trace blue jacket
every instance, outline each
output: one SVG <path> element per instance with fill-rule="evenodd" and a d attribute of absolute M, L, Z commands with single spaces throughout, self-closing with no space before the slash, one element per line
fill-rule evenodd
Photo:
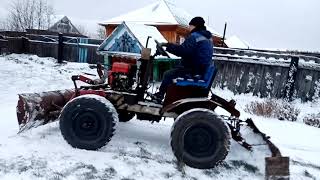
<path fill-rule="evenodd" d="M 206 30 L 199 30 L 201 31 L 192 32 L 181 45 L 178 45 L 169 43 L 166 50 L 171 53 L 182 58 L 182 65 L 186 68 L 191 69 L 195 72 L 193 73 L 198 73 L 202 74 L 204 69 L 211 65 L 212 65 L 213 61 L 212 56 L 213 58 L 213 47 L 212 36 L 211 32 L 210 32 Z"/>

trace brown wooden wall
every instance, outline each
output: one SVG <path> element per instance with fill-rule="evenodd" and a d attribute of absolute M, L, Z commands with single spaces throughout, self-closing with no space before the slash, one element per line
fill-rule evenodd
<path fill-rule="evenodd" d="M 167 25 L 169 26 L 157 26 L 157 28 L 159 31 L 164 37 L 168 42 L 172 43 L 176 43 L 177 41 L 177 29 L 178 27 L 174 25 L 169 25 L 171 26 Z"/>
<path fill-rule="evenodd" d="M 105 27 L 106 31 L 106 35 L 107 37 L 115 30 L 118 25 L 108 25 L 106 26 Z"/>
<path fill-rule="evenodd" d="M 159 31 L 164 37 L 167 41 L 171 43 L 175 43 L 179 44 L 181 42 L 181 38 L 185 39 L 188 36 L 189 32 L 187 28 L 185 27 L 180 26 L 176 25 L 158 25 L 160 26 L 156 26 Z M 213 38 L 214 45 L 217 47 L 224 47 L 226 46 L 222 45 L 222 38 L 215 36 Z M 118 25 L 108 25 L 106 26 L 105 27 L 106 31 L 106 35 L 108 36 L 115 30 Z"/>
<path fill-rule="evenodd" d="M 156 26 L 159 31 L 164 37 L 168 42 L 170 42 L 175 43 L 177 39 L 176 40 L 177 34 L 176 29 L 177 31 L 177 26 Z M 106 26 L 105 27 L 106 31 L 106 35 L 108 36 L 116 29 L 118 25 L 108 25 Z"/>

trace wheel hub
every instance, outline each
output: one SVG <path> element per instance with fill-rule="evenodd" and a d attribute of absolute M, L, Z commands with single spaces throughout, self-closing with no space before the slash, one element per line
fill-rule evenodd
<path fill-rule="evenodd" d="M 87 110 L 82 112 L 81 112 L 76 115 L 73 120 L 73 128 L 75 135 L 79 138 L 83 140 L 93 140 L 97 138 L 101 133 L 102 129 L 100 124 L 100 120 L 98 116 L 92 111 L 91 110 Z"/>
<path fill-rule="evenodd" d="M 184 148 L 186 152 L 193 156 L 198 157 L 207 157 L 211 155 L 215 152 L 216 146 L 215 137 L 213 132 L 210 128 L 210 127 L 203 125 L 198 125 L 190 127 L 185 133 L 184 138 Z"/>

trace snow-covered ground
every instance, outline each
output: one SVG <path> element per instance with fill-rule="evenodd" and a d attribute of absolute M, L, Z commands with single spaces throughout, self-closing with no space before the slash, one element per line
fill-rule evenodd
<path fill-rule="evenodd" d="M 70 63 L 57 65 L 55 60 L 51 58 L 41 58 L 30 55 L 9 55 L 0 57 L 0 126 L 0 179 L 50 179 L 54 180 L 67 179 L 138 179 L 144 180 L 149 179 L 242 179 L 264 179 L 264 158 L 271 155 L 265 145 L 255 147 L 253 152 L 248 152 L 236 143 L 232 142 L 230 152 L 225 162 L 218 167 L 208 170 L 198 170 L 187 167 L 179 168 L 169 145 L 170 131 L 173 120 L 168 120 L 153 124 L 148 122 L 133 120 L 127 123 L 119 123 L 116 134 L 108 145 L 98 151 L 88 151 L 75 149 L 66 143 L 61 135 L 57 121 L 53 123 L 19 134 L 16 116 L 16 105 L 18 98 L 17 93 L 37 92 L 61 89 L 72 88 L 71 75 L 86 72 L 95 74 L 95 70 L 89 69 L 87 64 Z M 295 101 L 295 106 L 301 110 L 298 122 L 285 122 L 274 119 L 257 117 L 244 112 L 245 105 L 253 101 L 261 101 L 261 99 L 248 95 L 235 95 L 228 90 L 214 89 L 217 94 L 227 99 L 233 98 L 238 102 L 237 107 L 242 113 L 241 118 L 244 119 L 249 117 L 253 118 L 260 129 L 272 137 L 273 142 L 279 147 L 283 154 L 291 158 L 290 167 L 291 179 L 320 179 L 320 144 L 317 139 L 320 135 L 320 129 L 311 127 L 303 124 L 302 119 L 306 114 L 319 112 L 320 103 L 302 103 Z M 258 144 L 262 142 L 260 138 L 255 136 L 249 129 L 244 128 L 243 133 L 250 143 Z M 220 109 L 216 109 L 219 114 L 227 113 Z"/>

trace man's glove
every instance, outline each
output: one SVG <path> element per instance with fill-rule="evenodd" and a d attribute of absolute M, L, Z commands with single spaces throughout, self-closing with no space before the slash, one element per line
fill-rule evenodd
<path fill-rule="evenodd" d="M 168 45 L 168 43 L 160 43 L 160 46 L 163 47 L 167 47 Z"/>

